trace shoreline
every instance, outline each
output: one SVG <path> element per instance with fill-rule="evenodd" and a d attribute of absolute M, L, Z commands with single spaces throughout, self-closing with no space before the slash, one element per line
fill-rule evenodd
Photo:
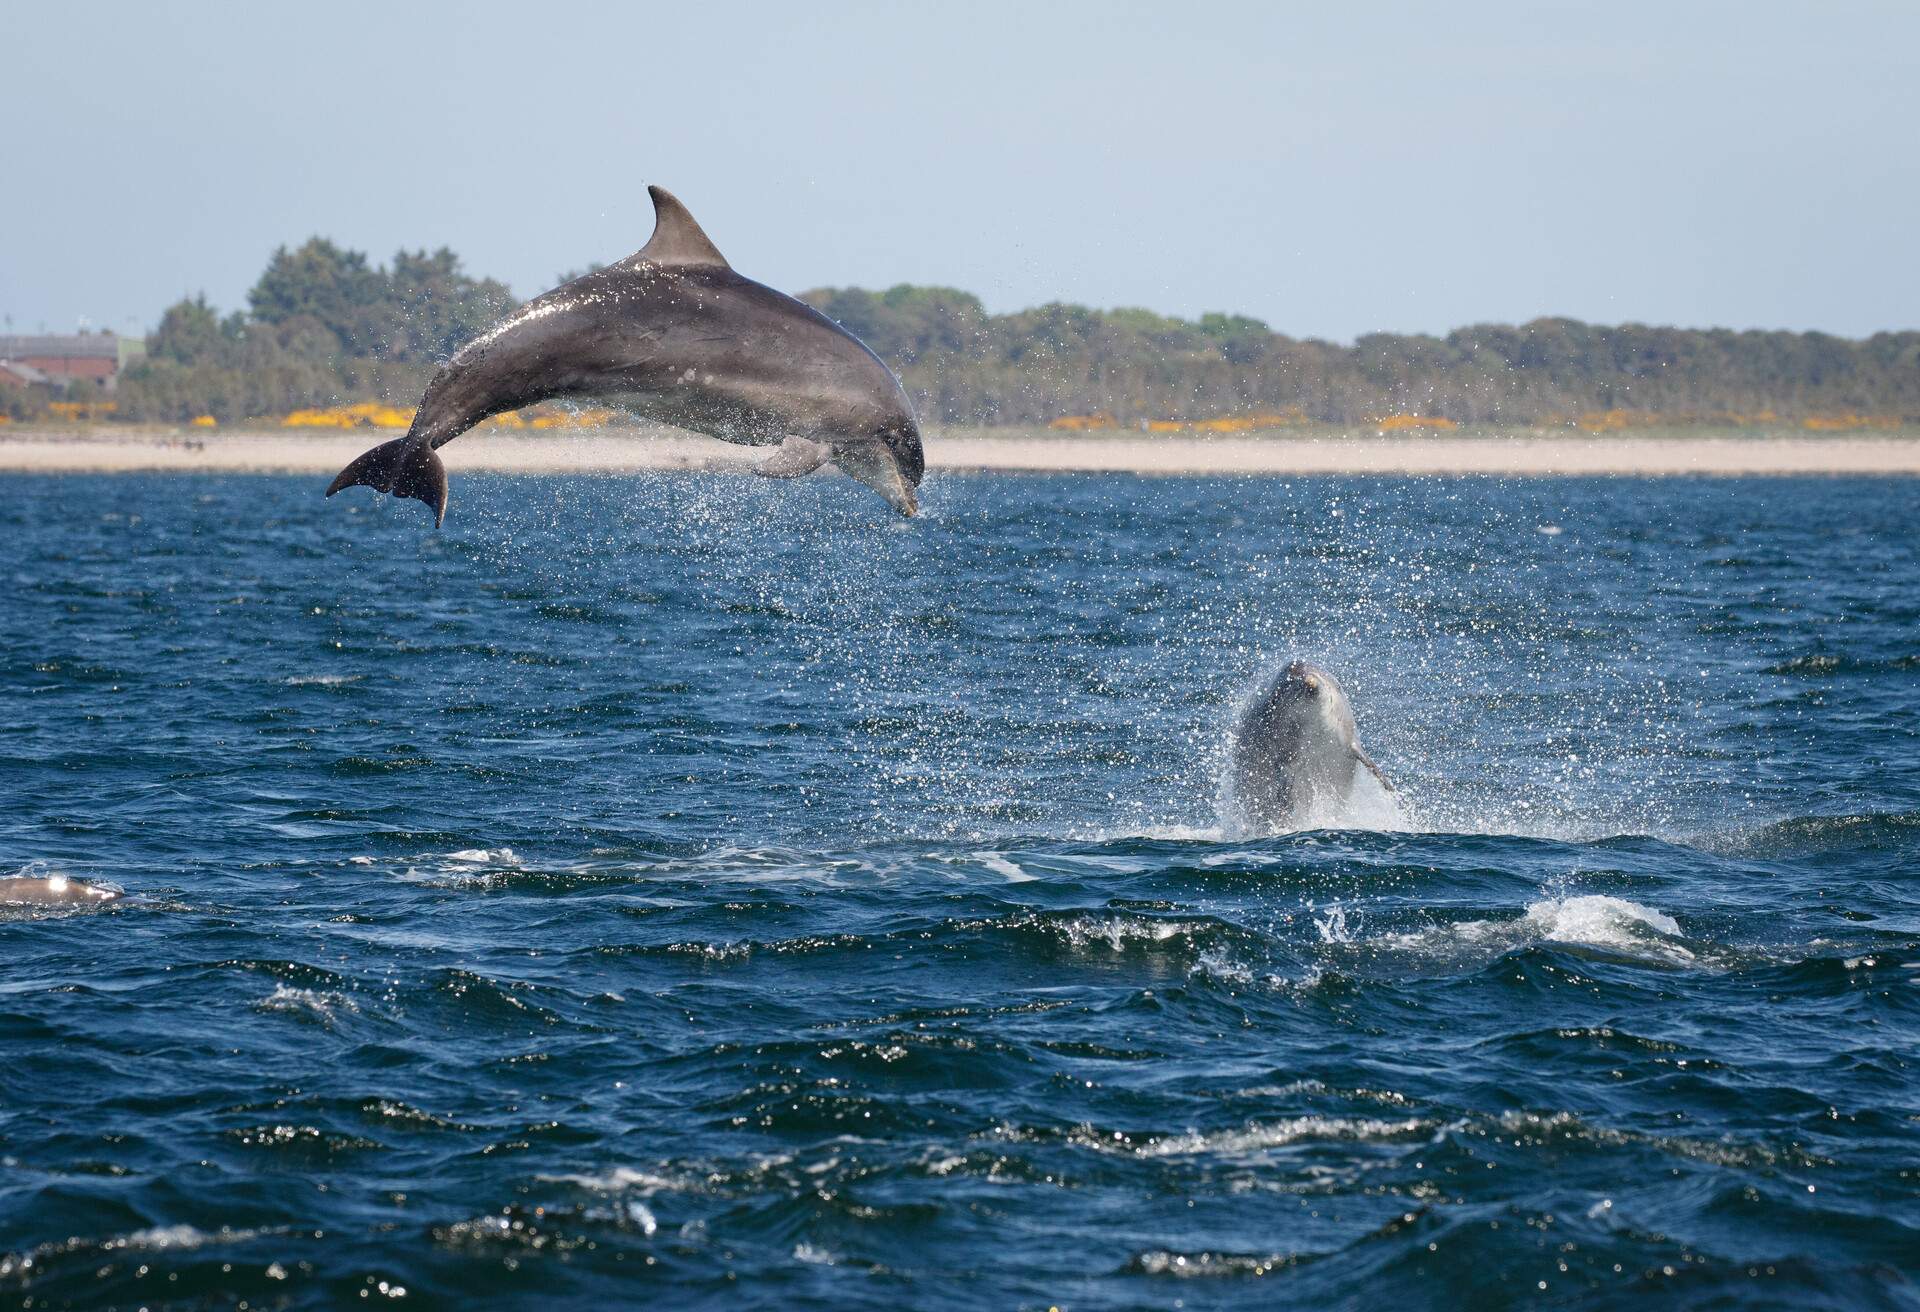
<path fill-rule="evenodd" d="M 1468 430 L 1447 435 L 1382 435 L 1370 430 L 1277 430 L 1264 434 L 1060 434 L 1039 429 L 933 429 L 924 437 L 929 472 L 1129 473 L 1148 476 L 1383 474 L 1413 476 L 1667 476 L 1920 475 L 1920 433 L 1810 435 L 1796 431 L 1648 430 L 1608 433 Z M 264 428 L 211 431 L 161 427 L 19 428 L 0 428 L 0 473 L 200 472 L 333 474 L 367 448 L 398 435 L 384 429 L 308 432 Z M 481 432 L 466 435 L 444 456 L 452 472 L 619 474 L 652 471 L 749 472 L 772 452 L 667 430 L 622 428 L 541 433 Z"/>

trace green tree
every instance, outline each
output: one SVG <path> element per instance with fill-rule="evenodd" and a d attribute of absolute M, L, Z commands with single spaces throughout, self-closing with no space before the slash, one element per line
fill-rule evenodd
<path fill-rule="evenodd" d="M 382 330 L 390 326 L 385 304 L 389 294 L 384 272 L 370 265 L 364 252 L 346 250 L 319 236 L 292 250 L 278 248 L 248 297 L 253 317 L 263 323 L 280 324 L 304 315 L 322 326 L 338 340 L 338 350 L 359 356 L 382 349 Z"/>
<path fill-rule="evenodd" d="M 384 355 L 392 359 L 428 363 L 447 358 L 516 304 L 507 287 L 495 279 L 475 280 L 461 270 L 459 257 L 445 246 L 433 252 L 399 250 L 386 279 Z"/>
<path fill-rule="evenodd" d="M 224 324 L 202 294 L 190 299 L 183 299 L 167 309 L 148 343 L 149 356 L 155 359 L 168 360 L 184 365 L 225 361 L 229 356 L 233 335 L 239 326 L 232 318 Z"/>

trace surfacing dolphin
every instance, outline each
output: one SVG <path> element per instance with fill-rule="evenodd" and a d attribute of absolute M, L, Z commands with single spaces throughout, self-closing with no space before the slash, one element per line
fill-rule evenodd
<path fill-rule="evenodd" d="M 1303 660 L 1294 660 L 1246 710 L 1236 728 L 1231 765 L 1231 788 L 1245 826 L 1252 832 L 1270 833 L 1337 819 L 1351 795 L 1358 768 L 1364 767 L 1390 792 L 1394 787 L 1359 745 L 1352 707 L 1339 681 L 1328 672 Z"/>
<path fill-rule="evenodd" d="M 97 905 L 116 900 L 121 896 L 118 892 L 55 873 L 50 876 L 14 876 L 0 877 L 0 908 L 8 905 L 53 906 Z"/>
<path fill-rule="evenodd" d="M 736 273 L 680 202 L 662 188 L 650 186 L 657 224 L 648 245 L 621 262 L 582 276 L 534 299 L 463 347 L 429 382 L 407 436 L 369 450 L 341 471 L 325 495 L 358 485 L 425 502 L 443 522 L 448 493 L 446 472 L 435 450 L 492 415 L 557 398 L 596 401 L 638 416 L 745 445 L 784 444 L 758 471 L 772 477 L 799 477 L 830 462 L 880 493 L 895 509 L 912 516 L 924 465 L 920 434 L 909 402 L 894 373 L 857 339 L 811 307 Z"/>

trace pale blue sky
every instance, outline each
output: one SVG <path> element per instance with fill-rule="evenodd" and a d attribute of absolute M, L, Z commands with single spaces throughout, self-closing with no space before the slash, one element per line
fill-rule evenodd
<path fill-rule="evenodd" d="M 647 182 L 675 190 L 741 271 L 783 289 L 931 281 L 975 290 L 996 311 L 1051 301 L 1253 313 L 1286 333 L 1339 338 L 1562 314 L 1593 320 L 1827 330 L 1848 335 L 1920 325 L 1920 4 L 1851 2 L 1359 3 L 594 5 L 466 0 L 461 4 L 7 4 L 0 67 L 0 310 L 18 330 L 150 326 L 173 298 L 203 289 L 222 308 L 238 307 L 273 247 L 319 233 L 387 259 L 397 246 L 449 246 L 526 297 L 565 270 L 631 253 L 650 231 Z"/>

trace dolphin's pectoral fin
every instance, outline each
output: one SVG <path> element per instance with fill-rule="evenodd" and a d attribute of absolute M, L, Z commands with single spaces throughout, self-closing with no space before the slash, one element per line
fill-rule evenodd
<path fill-rule="evenodd" d="M 789 436 L 772 456 L 756 468 L 758 475 L 778 479 L 800 478 L 817 470 L 832 458 L 832 451 L 827 445 L 797 436 Z"/>
<path fill-rule="evenodd" d="M 423 440 L 406 437 L 373 448 L 349 464 L 328 487 L 325 495 L 329 497 L 348 487 L 365 486 L 399 497 L 421 500 L 435 512 L 437 526 L 443 522 L 448 496 L 448 482 L 444 466 L 431 446 Z"/>
<path fill-rule="evenodd" d="M 1356 745 L 1353 749 L 1353 753 L 1357 761 L 1368 770 L 1387 792 L 1397 792 L 1396 788 L 1386 777 L 1379 767 L 1364 751 Z"/>

